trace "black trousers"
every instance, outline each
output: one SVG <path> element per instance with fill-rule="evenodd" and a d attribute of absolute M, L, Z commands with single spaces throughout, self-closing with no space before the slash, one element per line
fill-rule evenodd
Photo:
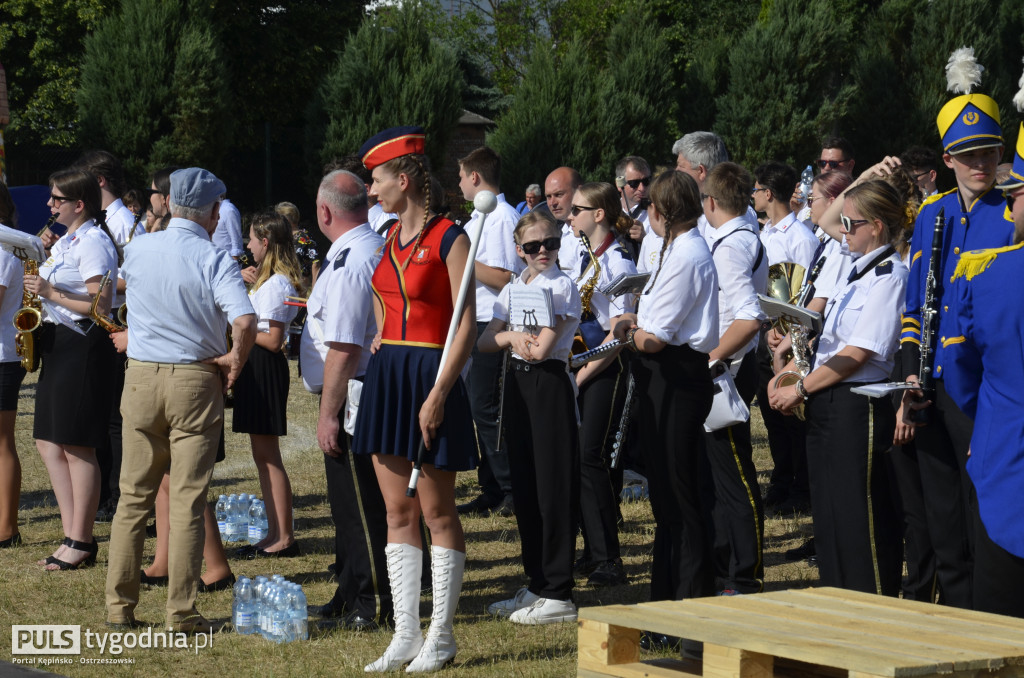
<path fill-rule="evenodd" d="M 387 538 L 386 510 L 374 469 L 372 455 L 355 455 L 350 452 L 350 436 L 343 431 L 339 435 L 339 445 L 343 450 L 338 457 L 324 456 L 328 499 L 335 528 L 336 572 L 339 584 L 330 604 L 338 611 L 355 612 L 380 624 L 390 623 L 393 615 L 391 592 L 385 557 Z M 343 413 L 338 417 L 343 421 Z"/>
<path fill-rule="evenodd" d="M 513 496 L 522 549 L 522 559 L 531 592 L 543 598 L 569 601 L 574 583 L 572 570 L 579 505 L 580 468 L 575 394 L 564 362 L 553 360 L 534 365 L 510 358 L 510 368 L 506 378 L 505 413 Z"/>
<path fill-rule="evenodd" d="M 474 346 L 471 356 L 472 362 L 466 382 L 471 412 L 474 420 L 478 450 L 480 454 L 480 464 L 477 471 L 482 494 L 497 501 L 511 492 L 511 478 L 507 443 L 498 449 L 498 425 L 500 401 L 499 380 L 503 359 L 503 352 L 491 353 L 482 353 Z M 478 335 L 482 335 L 488 323 L 477 322 Z"/>
<path fill-rule="evenodd" d="M 584 542 L 583 557 L 595 563 L 621 558 L 618 534 L 618 499 L 622 483 L 621 464 L 618 469 L 611 469 L 609 465 L 611 450 L 620 422 L 626 392 L 628 373 L 624 357 L 620 355 L 601 372 L 582 386 L 577 400 L 581 417 L 580 440 L 580 519 Z"/>
<path fill-rule="evenodd" d="M 902 582 L 902 595 L 904 599 L 926 602 L 935 602 L 938 591 L 935 554 L 928 528 L 916 443 L 912 441 L 906 445 L 894 446 L 891 455 L 899 499 L 899 505 L 903 516 L 904 536 L 904 555 L 907 573 Z"/>
<path fill-rule="evenodd" d="M 704 434 L 705 451 L 713 482 L 713 557 L 716 579 L 715 585 L 718 590 L 730 589 L 745 593 L 758 593 L 763 587 L 764 566 L 762 562 L 764 517 L 763 505 L 752 455 L 750 424 L 749 420 L 740 424 Z M 735 379 L 737 390 L 748 405 L 752 401 L 758 386 L 757 354 L 752 350 L 743 358 Z"/>
<path fill-rule="evenodd" d="M 797 500 L 808 496 L 808 480 L 806 440 L 807 430 L 806 422 L 800 420 L 796 417 L 784 415 L 770 406 L 767 393 L 768 385 L 776 376 L 772 370 L 771 355 L 763 336 L 757 349 L 760 378 L 757 394 L 758 405 L 767 431 L 770 451 L 773 461 L 773 468 L 770 479 L 770 492 L 781 493 L 783 499 L 791 496 Z"/>
<path fill-rule="evenodd" d="M 970 499 L 973 489 L 966 471 L 967 452 L 973 431 L 973 421 L 960 410 L 946 391 L 942 380 L 935 380 L 935 405 L 929 408 L 930 418 L 928 425 L 916 429 L 916 444 L 926 520 L 936 560 L 936 572 L 943 603 L 968 609 L 973 607 L 973 587 L 971 579 L 974 564 L 972 531 L 974 522 Z"/>
<path fill-rule="evenodd" d="M 96 448 L 97 461 L 100 467 L 100 505 L 110 500 L 116 503 L 120 495 L 119 487 L 122 455 L 122 418 L 120 410 L 120 403 L 124 385 L 125 373 L 128 358 L 126 354 L 117 353 L 111 358 L 112 366 L 110 377 L 112 401 L 111 401 L 108 439 Z M 99 327 L 92 330 L 99 332 Z"/>
<path fill-rule="evenodd" d="M 688 346 L 669 346 L 657 353 L 640 355 L 633 363 L 640 418 L 640 432 L 655 524 L 651 585 L 651 600 L 677 600 L 713 594 L 713 569 L 711 564 L 709 539 L 702 516 L 700 489 L 703 425 L 710 411 L 713 394 L 707 354 L 698 353 Z"/>
<path fill-rule="evenodd" d="M 974 522 L 973 533 L 976 540 L 975 566 L 973 573 L 973 597 L 976 610 L 1024 618 L 1024 558 L 1013 555 L 991 540 L 978 512 L 976 500 L 972 502 Z"/>
<path fill-rule="evenodd" d="M 895 427 L 895 412 L 888 398 L 877 399 L 851 393 L 852 384 L 840 384 L 812 395 L 806 406 L 808 425 L 808 462 L 815 542 L 822 585 L 892 596 L 898 595 L 902 570 L 902 524 L 891 485 L 892 470 L 889 452 Z"/>

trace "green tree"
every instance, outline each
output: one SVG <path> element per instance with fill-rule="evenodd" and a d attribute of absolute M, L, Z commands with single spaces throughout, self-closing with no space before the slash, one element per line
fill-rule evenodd
<path fill-rule="evenodd" d="M 842 117 L 854 92 L 845 75 L 847 55 L 853 48 L 857 35 L 854 12 L 841 12 L 835 0 L 774 0 L 763 23 L 753 24 L 738 41 L 730 56 L 729 87 L 718 103 L 715 130 L 723 136 L 733 157 L 739 162 L 752 165 L 775 158 L 802 166 L 819 150 L 822 135 L 834 131 L 836 122 Z"/>
<path fill-rule="evenodd" d="M 128 169 L 137 176 L 147 169 L 174 162 L 201 164 L 217 171 L 230 138 L 229 100 L 223 63 L 215 37 L 201 21 L 192 20 L 179 4 L 165 0 L 124 0 L 120 12 L 105 19 L 87 39 L 79 97 L 82 142 L 103 147 L 120 156 Z M 138 41 L 139 34 L 147 36 L 146 41 Z"/>
<path fill-rule="evenodd" d="M 386 128 L 399 125 L 421 125 L 427 132 L 427 152 L 436 167 L 440 167 L 447 142 L 462 110 L 463 79 L 455 53 L 447 46 L 433 38 L 427 26 L 423 9 L 417 5 L 409 4 L 380 15 L 367 17 L 357 32 L 346 41 L 344 50 L 324 79 L 308 112 L 307 141 L 311 163 L 319 164 L 335 156 L 354 154 L 368 137 Z"/>
<path fill-rule="evenodd" d="M 674 114 L 667 45 L 661 40 L 656 26 L 644 14 L 626 15 L 613 27 L 596 59 L 592 47 L 576 37 L 559 53 L 551 43 L 540 43 L 534 50 L 512 104 L 487 140 L 503 157 L 503 181 L 506 192 L 516 194 L 529 184 L 540 180 L 550 170 L 561 165 L 570 165 L 592 180 L 611 181 L 616 160 L 626 154 L 638 154 L 653 159 L 668 156 L 669 129 L 666 123 Z"/>
<path fill-rule="evenodd" d="M 7 76 L 12 123 L 5 131 L 7 143 L 15 144 L 68 146 L 75 142 L 78 110 L 75 99 L 79 78 L 79 65 L 84 51 L 83 39 L 99 22 L 114 4 L 116 0 L 0 0 L 0 49 Z"/>

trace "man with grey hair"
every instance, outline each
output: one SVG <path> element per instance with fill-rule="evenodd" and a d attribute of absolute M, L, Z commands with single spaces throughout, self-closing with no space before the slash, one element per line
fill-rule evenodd
<path fill-rule="evenodd" d="M 368 206 L 366 186 L 360 177 L 346 170 L 333 170 L 322 179 L 316 199 L 316 219 L 321 232 L 332 243 L 307 303 L 308 313 L 300 344 L 300 367 L 306 389 L 321 396 L 316 438 L 323 453 L 329 502 L 335 527 L 336 573 L 339 584 L 330 602 L 310 609 L 314 615 L 337 620 L 342 629 L 369 630 L 390 623 L 393 615 L 390 586 L 384 556 L 387 539 L 386 511 L 370 455 L 351 455 L 347 407 L 348 394 L 359 388 L 370 357 L 370 346 L 376 331 L 370 280 L 381 257 L 384 239 L 367 224 Z"/>
<path fill-rule="evenodd" d="M 672 153 L 677 156 L 676 170 L 689 174 L 698 182 L 698 187 L 703 188 L 703 183 L 711 169 L 718 164 L 730 160 L 723 140 L 716 134 L 704 131 L 687 133 L 673 144 Z"/>
<path fill-rule="evenodd" d="M 171 218 L 166 230 L 132 240 L 125 248 L 124 272 L 129 308 L 128 363 L 121 405 L 123 420 L 123 459 L 120 480 L 121 496 L 111 530 L 106 587 L 107 624 L 121 629 L 139 626 L 134 614 L 139 599 L 140 573 L 146 522 L 165 472 L 170 476 L 170 519 L 166 618 L 169 631 L 199 633 L 212 630 L 211 624 L 194 608 L 202 564 L 206 497 L 223 426 L 224 393 L 232 386 L 246 361 L 256 335 L 256 318 L 236 263 L 210 241 L 218 222 L 223 182 L 205 169 L 189 168 L 171 173 L 169 201 Z M 228 349 L 224 328 L 231 324 L 232 347 Z"/>
<path fill-rule="evenodd" d="M 524 215 L 532 210 L 543 201 L 543 192 L 541 188 L 538 184 L 534 183 L 529 185 L 525 190 L 524 195 L 525 199 L 516 206 L 516 210 L 520 215 Z"/>

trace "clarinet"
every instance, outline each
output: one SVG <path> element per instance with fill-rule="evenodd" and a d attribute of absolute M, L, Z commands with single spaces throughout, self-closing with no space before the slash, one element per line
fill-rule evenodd
<path fill-rule="evenodd" d="M 635 385 L 635 380 L 631 372 L 631 366 L 626 365 L 630 373 L 628 379 L 625 399 L 618 429 L 616 432 L 608 467 L 612 469 L 618 468 L 621 452 L 626 440 L 631 412 Z"/>
<path fill-rule="evenodd" d="M 921 314 L 921 336 L 918 381 L 926 399 L 933 393 L 934 387 L 932 375 L 939 310 L 938 286 L 942 260 L 943 235 L 945 223 L 943 207 L 936 217 L 933 234 L 929 267 L 926 280 L 924 305 Z M 927 424 L 930 418 L 929 407 L 912 413 L 912 420 L 919 424 Z"/>

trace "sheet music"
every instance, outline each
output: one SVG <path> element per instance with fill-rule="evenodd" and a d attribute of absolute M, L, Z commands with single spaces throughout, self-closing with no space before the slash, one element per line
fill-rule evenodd
<path fill-rule="evenodd" d="M 530 285 L 512 285 L 509 289 L 509 328 L 519 331 L 528 328 L 555 327 L 552 291 L 548 288 Z"/>

